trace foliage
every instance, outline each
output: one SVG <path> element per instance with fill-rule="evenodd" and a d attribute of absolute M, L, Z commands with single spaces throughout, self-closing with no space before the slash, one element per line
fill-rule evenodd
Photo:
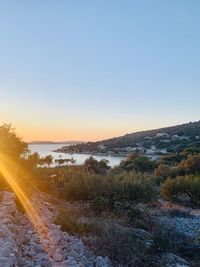
<path fill-rule="evenodd" d="M 110 227 L 105 229 L 99 235 L 96 243 L 100 250 L 104 255 L 108 255 L 112 262 L 120 264 L 117 266 L 122 266 L 133 267 L 131 266 L 140 267 L 155 266 L 153 263 L 152 255 L 151 251 L 145 244 L 135 233 L 135 232 L 130 229 L 126 229 L 121 227 L 120 228 L 114 227 Z"/>
<path fill-rule="evenodd" d="M 156 176 L 164 178 L 170 177 L 174 178 L 176 177 L 179 172 L 180 174 L 180 169 L 176 168 L 178 167 L 168 165 L 166 164 L 159 164 L 157 168 L 156 168 L 154 172 Z"/>
<path fill-rule="evenodd" d="M 192 154 L 188 155 L 186 160 L 184 160 L 180 163 L 180 167 L 184 169 L 187 172 L 185 173 L 191 174 L 200 173 L 200 154 L 190 155 Z"/>
<path fill-rule="evenodd" d="M 103 159 L 99 161 L 98 161 L 93 157 L 92 156 L 87 159 L 86 159 L 84 164 L 83 165 L 83 166 L 86 170 L 91 172 L 91 171 L 97 174 L 100 174 L 105 175 L 108 171 L 111 168 L 108 165 L 108 161 L 104 159 Z"/>
<path fill-rule="evenodd" d="M 192 263 L 190 266 L 199 266 L 199 245 L 194 238 L 187 234 L 181 231 L 180 231 L 175 227 L 171 225 L 167 225 L 155 224 L 152 233 L 153 231 L 153 238 L 154 242 L 153 244 L 155 251 L 162 251 L 174 253 L 188 260 Z M 162 265 L 160 266 L 164 266 L 166 265 Z M 171 265 L 169 266 L 173 266 L 175 265 Z"/>
<path fill-rule="evenodd" d="M 30 169 L 30 167 L 33 168 L 37 168 L 38 166 L 42 166 L 47 165 L 49 168 L 53 162 L 53 157 L 50 155 L 49 155 L 45 157 L 40 157 L 40 155 L 36 152 L 33 153 L 28 155 L 27 158 L 27 164 L 26 164 Z"/>
<path fill-rule="evenodd" d="M 55 163 L 59 165 L 57 166 L 61 166 L 60 167 L 64 165 L 68 165 L 66 164 L 71 163 L 73 166 L 76 162 L 76 161 L 73 157 L 70 159 L 61 159 L 63 158 L 57 159 L 56 158 Z"/>
<path fill-rule="evenodd" d="M 49 168 L 53 162 L 53 157 L 50 155 L 45 156 L 47 157 L 41 158 L 40 163 L 40 165 L 45 165 L 46 164 Z"/>
<path fill-rule="evenodd" d="M 11 125 L 12 124 L 4 124 L 0 126 L 0 152 L 6 154 L 7 156 L 18 160 L 23 157 L 28 153 L 28 147 L 26 143 L 21 140 L 22 139 L 18 137 L 15 132 Z"/>
<path fill-rule="evenodd" d="M 155 162 L 150 159 L 149 158 L 144 156 L 140 156 L 139 154 L 130 154 L 127 159 L 121 162 L 120 167 L 125 170 L 127 171 L 131 171 L 133 170 L 141 172 L 152 172 L 154 170 L 155 166 Z"/>
<path fill-rule="evenodd" d="M 29 155 L 28 154 L 27 160 L 30 166 L 35 167 L 37 167 L 39 165 L 40 161 L 40 157 L 38 153 L 36 152 L 34 153 L 33 153 Z"/>
<path fill-rule="evenodd" d="M 94 206 L 99 208 L 101 206 L 113 209 L 115 208 L 118 202 L 129 201 L 140 201 L 144 202 L 152 200 L 156 197 L 154 180 L 153 177 L 134 172 L 124 172 L 116 176 L 109 174 L 105 176 L 86 171 L 70 169 L 68 167 L 61 175 L 58 182 L 56 178 L 55 185 L 57 189 L 66 199 L 70 200 L 74 200 L 93 201 Z"/>
<path fill-rule="evenodd" d="M 161 187 L 161 195 L 165 198 L 171 200 L 176 199 L 181 195 L 185 195 L 189 198 L 192 203 L 198 203 L 200 200 L 200 176 L 190 175 L 186 175 L 188 176 L 179 176 L 174 179 L 170 179 L 170 178 L 166 180 Z"/>
<path fill-rule="evenodd" d="M 143 237 L 137 234 L 137 229 L 135 229 L 125 226 L 121 219 L 113 217 L 110 213 L 100 214 L 100 216 L 96 217 L 92 210 L 87 208 L 84 212 L 80 205 L 73 208 L 67 209 L 61 209 L 57 217 L 54 222 L 55 223 L 61 226 L 61 229 L 66 232 L 79 235 L 83 238 L 85 243 L 98 255 L 107 256 L 111 259 L 115 266 L 134 266 L 136 267 L 153 266 L 153 259 L 155 255 L 152 252 L 145 244 Z M 148 223 L 143 215 L 143 224 Z M 135 214 L 134 220 L 137 219 L 137 214 Z"/>

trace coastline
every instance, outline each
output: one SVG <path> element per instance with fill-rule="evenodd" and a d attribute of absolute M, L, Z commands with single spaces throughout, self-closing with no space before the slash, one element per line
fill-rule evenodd
<path fill-rule="evenodd" d="M 94 156 L 92 155 L 96 156 L 94 155 L 101 156 L 106 156 L 111 157 L 109 156 L 118 157 L 122 157 L 126 158 L 130 153 L 119 154 L 117 153 L 109 153 L 103 152 L 105 153 L 101 152 L 103 153 L 99 152 L 87 152 L 89 151 L 85 152 L 73 151 L 74 152 L 68 151 L 56 150 L 52 151 L 57 153 L 72 154 L 81 154 L 85 155 L 83 154 Z"/>

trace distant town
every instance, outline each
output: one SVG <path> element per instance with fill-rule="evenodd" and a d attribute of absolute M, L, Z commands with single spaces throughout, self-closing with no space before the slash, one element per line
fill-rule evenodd
<path fill-rule="evenodd" d="M 160 159 L 161 156 L 171 153 L 177 152 L 186 149 L 193 148 L 198 149 L 200 146 L 200 121 L 196 122 L 192 122 L 176 126 L 168 127 L 159 129 L 128 134 L 124 136 L 102 141 L 96 142 L 81 143 L 74 145 L 69 146 L 65 146 L 57 151 L 60 152 L 73 153 L 100 154 L 120 156 L 124 155 L 125 156 L 132 153 L 139 153 L 144 155 L 152 159 Z"/>

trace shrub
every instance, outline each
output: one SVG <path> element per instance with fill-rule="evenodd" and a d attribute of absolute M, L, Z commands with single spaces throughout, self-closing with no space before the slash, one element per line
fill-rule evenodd
<path fill-rule="evenodd" d="M 90 220 L 83 215 L 79 210 L 76 211 L 72 209 L 71 211 L 67 213 L 63 211 L 59 213 L 59 214 L 54 221 L 54 223 L 60 225 L 62 230 L 71 234 L 76 234 L 86 236 L 90 236 L 88 235 L 99 233 L 102 229 L 103 225 L 90 218 Z"/>
<path fill-rule="evenodd" d="M 92 201 L 97 206 L 104 206 L 108 208 L 114 208 L 117 203 L 128 201 L 139 201 L 144 202 L 152 200 L 156 197 L 154 180 L 153 177 L 138 173 L 132 172 L 124 172 L 118 175 L 108 175 L 104 176 L 89 172 L 80 171 L 71 169 L 68 169 L 63 173 L 58 185 L 58 189 L 63 195 L 67 200 L 86 201 Z"/>
<path fill-rule="evenodd" d="M 155 250 L 156 251 L 160 251 L 171 252 L 181 256 L 182 257 L 187 259 L 188 260 L 192 260 L 194 264 L 196 262 L 198 265 L 191 265 L 194 266 L 199 266 L 199 246 L 198 242 L 193 238 L 185 233 L 178 231 L 178 229 L 171 225 L 155 225 L 153 231 L 153 246 Z"/>
<path fill-rule="evenodd" d="M 190 198 L 191 203 L 198 203 L 200 200 L 200 176 L 189 175 L 187 176 L 179 176 L 174 179 L 167 179 L 165 183 L 161 186 L 161 195 L 165 198 L 171 200 L 176 199 L 181 195 L 185 195 Z"/>
<path fill-rule="evenodd" d="M 123 226 L 119 223 L 119 219 L 115 219 L 111 217 L 107 214 L 103 216 L 99 217 L 95 217 L 91 210 L 81 210 L 79 205 L 79 209 L 61 210 L 54 223 L 60 225 L 62 230 L 82 237 L 87 246 L 89 246 L 96 254 L 109 257 L 115 266 L 131 266 L 140 267 L 155 266 L 152 264 L 153 260 L 153 255 L 150 247 L 146 245 L 146 235 L 144 236 L 139 233 L 144 231 L 140 229 L 134 229 Z M 147 236 L 151 236 L 148 232 Z"/>
<path fill-rule="evenodd" d="M 159 164 L 159 165 L 155 170 L 155 175 L 158 176 L 165 178 L 169 177 L 172 173 L 173 172 L 173 168 L 169 165 L 165 164 Z"/>
<path fill-rule="evenodd" d="M 83 169 L 84 167 L 87 171 L 91 171 L 97 174 L 105 175 L 109 170 L 110 168 L 108 165 L 108 161 L 104 159 L 103 159 L 99 161 L 98 161 L 93 157 L 92 156 L 85 160 L 85 161 L 83 165 Z"/>
<path fill-rule="evenodd" d="M 152 160 L 145 156 L 142 156 L 138 154 L 132 154 L 128 156 L 128 158 L 120 163 L 120 167 L 125 170 L 128 171 L 133 171 L 133 170 L 141 172 L 152 172 L 154 169 L 156 164 L 155 161 Z"/>
<path fill-rule="evenodd" d="M 153 256 L 151 251 L 145 244 L 144 240 L 142 240 L 135 234 L 134 230 L 128 229 L 122 227 L 116 228 L 118 227 L 110 227 L 106 229 L 100 233 L 97 239 L 96 245 L 100 253 L 109 257 L 116 266 L 122 266 L 133 267 L 131 266 L 140 267 L 155 266 L 153 263 Z"/>
<path fill-rule="evenodd" d="M 196 154 L 197 155 L 188 155 L 187 159 L 182 161 L 180 164 L 180 168 L 181 167 L 189 174 L 191 174 L 200 173 L 200 155 Z"/>

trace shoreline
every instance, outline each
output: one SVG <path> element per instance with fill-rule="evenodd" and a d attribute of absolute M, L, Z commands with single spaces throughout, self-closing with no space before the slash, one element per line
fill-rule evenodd
<path fill-rule="evenodd" d="M 122 157 L 126 158 L 129 154 L 130 153 L 122 154 L 116 154 L 108 153 L 92 152 L 93 153 L 89 152 L 77 152 L 79 151 L 74 152 L 66 151 L 54 150 L 53 152 L 59 153 L 70 154 L 79 154 L 92 155 L 90 156 L 94 155 L 95 157 L 95 155 L 99 156 L 118 157 Z"/>

